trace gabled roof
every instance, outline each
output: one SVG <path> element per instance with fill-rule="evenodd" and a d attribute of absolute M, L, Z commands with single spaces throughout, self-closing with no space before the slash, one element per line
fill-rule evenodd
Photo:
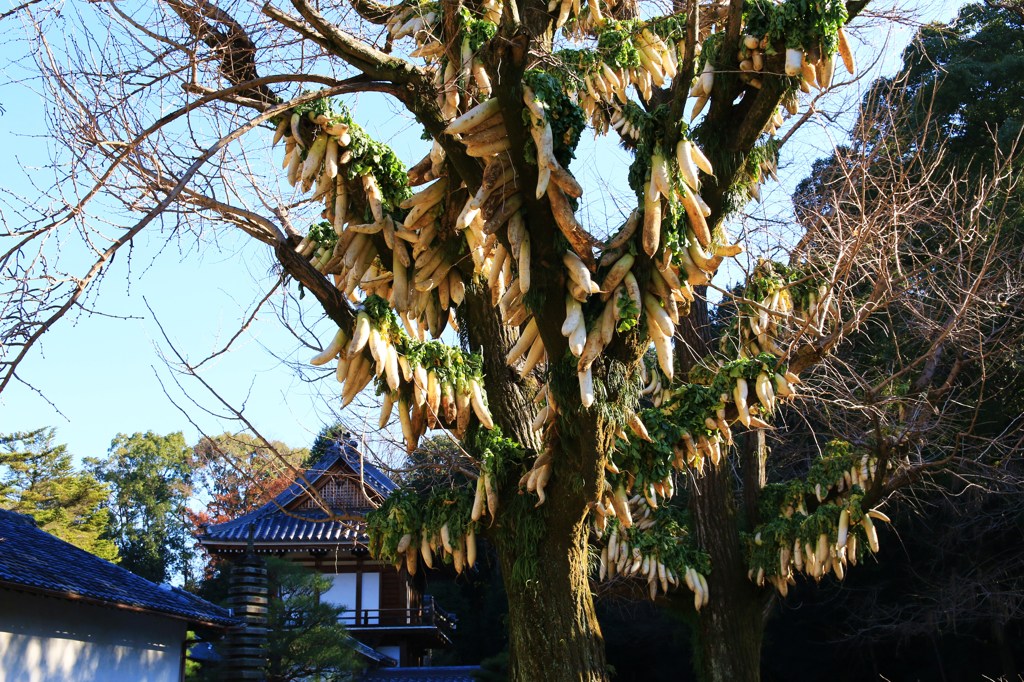
<path fill-rule="evenodd" d="M 356 448 L 357 443 L 353 441 L 336 440 L 328 448 L 326 454 L 291 485 L 271 501 L 253 513 L 257 513 L 289 507 L 296 499 L 308 494 L 311 488 L 316 488 L 318 481 L 341 462 L 357 475 L 362 474 L 363 480 L 371 489 L 382 497 L 386 497 L 397 488 L 396 484 L 382 472 L 364 459 Z"/>
<path fill-rule="evenodd" d="M 110 607 L 155 613 L 206 626 L 240 626 L 242 622 L 232 617 L 228 611 L 177 588 L 158 585 L 74 546 L 38 528 L 32 518 L 12 511 L 0 510 L 0 586 L 74 600 L 82 600 Z"/>
<path fill-rule="evenodd" d="M 386 475 L 363 458 L 351 440 L 339 440 L 330 445 L 324 457 L 300 476 L 298 480 L 269 502 L 258 509 L 227 522 L 206 527 L 199 539 L 200 543 L 209 547 L 221 546 L 244 547 L 249 538 L 250 526 L 254 545 L 272 544 L 276 548 L 287 546 L 310 546 L 348 544 L 353 545 L 366 543 L 364 516 L 371 496 L 382 500 L 398 487 Z M 369 493 L 368 503 L 352 508 L 333 507 L 329 510 L 302 505 L 313 498 L 312 491 L 322 488 L 328 475 L 340 471 L 347 472 L 352 480 L 361 482 Z"/>

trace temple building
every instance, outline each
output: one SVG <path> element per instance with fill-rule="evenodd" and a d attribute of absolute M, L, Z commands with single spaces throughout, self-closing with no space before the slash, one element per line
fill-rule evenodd
<path fill-rule="evenodd" d="M 405 570 L 373 559 L 368 554 L 365 515 L 381 504 L 397 485 L 358 453 L 356 441 L 348 434 L 331 444 L 326 455 L 273 500 L 261 508 L 224 523 L 206 526 L 197 540 L 213 555 L 235 563 L 249 553 L 278 556 L 315 570 L 331 580 L 332 587 L 321 595 L 321 599 L 346 608 L 341 619 L 358 643 L 357 650 L 376 667 L 417 667 L 426 664 L 429 650 L 448 647 L 455 620 L 422 591 L 421 584 L 410 580 Z"/>

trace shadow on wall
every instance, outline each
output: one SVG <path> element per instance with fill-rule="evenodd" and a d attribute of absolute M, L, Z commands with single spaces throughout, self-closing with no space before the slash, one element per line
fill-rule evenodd
<path fill-rule="evenodd" d="M 182 647 L 186 632 L 186 624 L 180 620 L 120 610 L 67 600 L 0 589 L 0 680 L 23 682 L 178 682 Z"/>

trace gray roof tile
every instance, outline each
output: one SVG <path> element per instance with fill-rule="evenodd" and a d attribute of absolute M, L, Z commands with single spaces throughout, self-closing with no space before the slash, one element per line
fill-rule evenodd
<path fill-rule="evenodd" d="M 368 540 L 363 519 L 364 510 L 349 510 L 335 509 L 330 513 L 315 509 L 286 511 L 287 507 L 306 495 L 322 477 L 340 462 L 355 472 L 361 472 L 363 481 L 374 491 L 385 498 L 397 487 L 385 474 L 361 457 L 353 442 L 334 441 L 322 459 L 306 471 L 303 479 L 298 480 L 271 501 L 254 511 L 224 523 L 208 526 L 199 540 L 204 544 L 231 543 L 245 543 L 248 539 L 251 525 L 255 543 L 338 544 L 365 544 Z"/>
<path fill-rule="evenodd" d="M 228 611 L 177 588 L 158 585 L 76 547 L 38 528 L 31 517 L 0 509 L 0 583 L 7 587 L 45 593 L 71 599 L 85 599 L 117 607 L 136 608 L 178 617 L 197 624 L 228 626 L 241 625 Z"/>

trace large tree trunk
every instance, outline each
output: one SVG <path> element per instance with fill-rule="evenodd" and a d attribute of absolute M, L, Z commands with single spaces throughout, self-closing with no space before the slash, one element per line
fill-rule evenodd
<path fill-rule="evenodd" d="M 602 460 L 594 455 L 599 447 L 598 429 L 586 429 L 577 440 L 564 443 L 557 459 L 546 503 L 538 509 L 533 509 L 533 496 L 515 495 L 507 512 L 499 518 L 498 548 L 509 604 L 510 680 L 517 682 L 602 682 L 607 680 L 603 637 L 597 620 L 590 586 L 587 547 L 588 526 L 586 520 L 587 503 L 596 493 L 597 470 Z"/>
<path fill-rule="evenodd" d="M 700 678 L 705 682 L 757 682 L 760 678 L 760 658 L 764 627 L 764 593 L 748 579 L 739 536 L 734 498 L 732 470 L 728 467 L 716 467 L 699 480 L 691 503 L 700 544 L 711 557 L 712 572 L 708 580 L 710 595 L 709 603 L 700 612 L 697 629 L 695 658 Z"/>
<path fill-rule="evenodd" d="M 756 587 L 747 577 L 737 514 L 736 478 L 728 462 L 722 466 L 709 468 L 704 476 L 695 479 L 690 501 L 697 537 L 701 547 L 710 555 L 712 571 L 708 578 L 711 599 L 699 614 L 694 647 L 694 658 L 699 678 L 705 682 L 757 682 L 760 678 L 760 660 L 765 621 L 764 615 L 765 591 Z M 682 342 L 677 345 L 682 366 L 685 372 L 710 351 L 711 334 L 706 299 L 706 288 L 699 287 L 699 296 L 682 328 Z M 738 433 L 737 441 L 745 447 L 741 464 L 746 485 L 758 488 L 763 484 L 763 440 Z M 754 507 L 755 491 L 749 489 L 748 514 Z"/>
<path fill-rule="evenodd" d="M 523 558 L 512 543 L 501 543 L 499 550 L 509 606 L 510 679 L 516 682 L 534 682 L 541 680 L 552 682 L 600 682 L 608 679 L 605 670 L 604 643 L 597 620 L 587 576 L 586 526 L 581 519 L 569 528 L 547 526 L 545 534 L 535 540 L 527 529 L 510 529 L 520 542 L 537 542 L 531 557 Z M 532 575 L 526 580 L 522 574 L 525 569 Z"/>
<path fill-rule="evenodd" d="M 602 682 L 608 679 L 605 670 L 604 643 L 597 621 L 588 579 L 586 514 L 589 500 L 595 499 L 603 460 L 601 456 L 610 441 L 603 429 L 585 428 L 577 440 L 566 434 L 556 461 L 545 505 L 534 509 L 535 496 L 518 494 L 519 470 L 506 471 L 497 481 L 501 510 L 488 534 L 499 554 L 509 609 L 510 679 L 519 682 Z M 536 387 L 520 379 L 502 360 L 515 337 L 500 323 L 487 299 L 487 292 L 472 288 L 468 293 L 463 328 L 470 348 L 488 347 L 489 352 L 484 354 L 488 396 L 493 416 L 503 432 L 526 448 L 541 449 L 541 442 L 531 424 L 535 409 L 530 399 Z M 582 484 L 570 484 L 582 477 Z"/>

